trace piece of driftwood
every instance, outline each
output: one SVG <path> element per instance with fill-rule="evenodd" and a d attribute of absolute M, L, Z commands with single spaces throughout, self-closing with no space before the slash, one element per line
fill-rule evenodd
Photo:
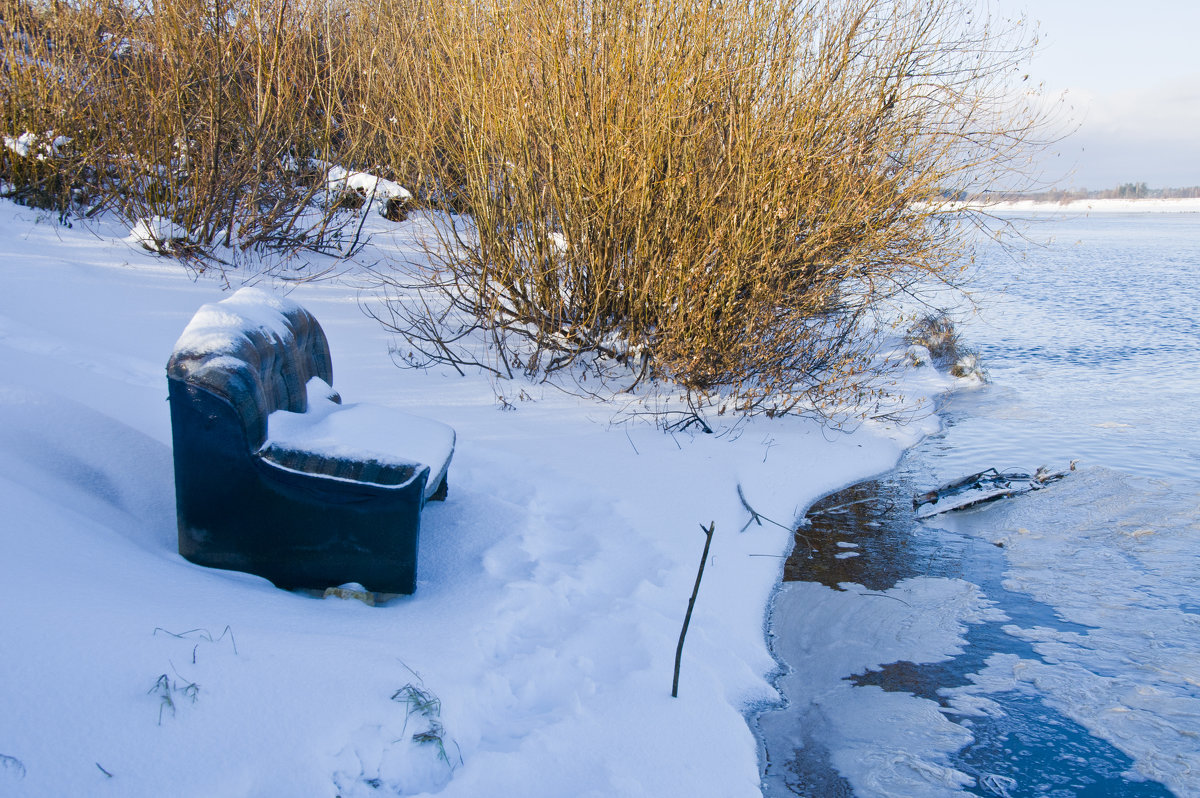
<path fill-rule="evenodd" d="M 1077 460 L 1071 460 L 1066 470 L 1052 471 L 1046 466 L 1041 466 L 1032 474 L 1013 471 L 1002 471 L 992 468 L 966 476 L 932 490 L 913 496 L 913 508 L 919 518 L 925 518 L 1035 491 L 1062 479 L 1075 470 Z M 929 504 L 928 508 L 921 510 L 921 506 Z"/>

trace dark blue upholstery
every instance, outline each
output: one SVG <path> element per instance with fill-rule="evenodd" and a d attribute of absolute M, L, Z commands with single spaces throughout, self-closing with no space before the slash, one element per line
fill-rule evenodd
<path fill-rule="evenodd" d="M 167 366 L 173 440 L 180 553 L 190 561 L 207 566 L 244 571 L 264 576 L 282 588 L 323 588 L 355 581 L 376 592 L 411 593 L 415 588 L 420 519 L 431 469 L 425 464 L 339 458 L 271 446 L 267 440 L 267 418 L 275 410 L 306 411 L 308 381 L 315 376 L 332 385 L 332 368 L 327 339 L 315 318 L 300 306 L 258 289 L 245 288 L 224 301 L 202 307 L 179 340 Z M 444 497 L 444 481 L 433 498 Z"/>

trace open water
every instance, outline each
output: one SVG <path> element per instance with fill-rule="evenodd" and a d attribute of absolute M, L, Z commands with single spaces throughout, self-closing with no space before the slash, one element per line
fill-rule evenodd
<path fill-rule="evenodd" d="M 943 430 L 909 452 L 894 472 L 827 497 L 810 509 L 774 605 L 771 630 L 788 706 L 759 716 L 766 795 L 855 796 L 1200 796 L 1200 214 L 1116 214 L 1076 218 L 1049 215 L 1033 224 L 1031 236 L 1052 241 L 1015 252 L 990 245 L 982 250 L 975 294 L 982 310 L 961 327 L 990 374 L 986 386 L 953 394 L 943 409 Z M 1032 472 L 1040 464 L 1063 469 L 1076 458 L 1079 470 L 1040 491 L 919 521 L 912 507 L 914 494 L 988 467 Z M 948 642 L 922 645 L 915 631 L 925 624 Z M 856 611 L 862 615 L 837 635 L 819 634 Z M 875 655 L 851 655 L 857 633 Z"/>

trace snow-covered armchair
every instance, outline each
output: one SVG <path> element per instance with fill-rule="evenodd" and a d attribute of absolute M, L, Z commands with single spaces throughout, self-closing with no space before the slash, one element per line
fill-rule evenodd
<path fill-rule="evenodd" d="M 258 574 L 285 588 L 321 588 L 355 581 L 376 592 L 412 593 L 415 588 L 420 516 L 426 502 L 446 498 L 447 471 L 455 443 L 455 431 L 443 424 L 383 407 L 343 403 L 332 387 L 332 365 L 326 336 L 314 317 L 297 303 L 256 288 L 243 288 L 223 301 L 202 306 L 179 338 L 167 367 L 172 431 L 180 554 L 197 564 Z"/>

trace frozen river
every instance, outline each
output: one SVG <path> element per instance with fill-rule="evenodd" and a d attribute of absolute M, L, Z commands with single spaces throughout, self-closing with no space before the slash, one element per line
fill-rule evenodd
<path fill-rule="evenodd" d="M 943 409 L 944 430 L 909 452 L 896 471 L 822 500 L 810 510 L 774 604 L 772 645 L 787 671 L 778 679 L 789 706 L 759 716 L 767 795 L 856 796 L 1200 796 L 1200 290 L 1200 214 L 1107 214 L 1086 218 L 1046 217 L 1032 228 L 1032 237 L 1053 241 L 1017 251 L 984 248 L 975 293 L 983 311 L 962 325 L 968 343 L 978 350 L 991 379 L 986 387 L 957 393 Z M 1043 491 L 919 522 L 912 511 L 913 494 L 982 469 L 1062 468 L 1078 458 L 1079 471 Z"/>

